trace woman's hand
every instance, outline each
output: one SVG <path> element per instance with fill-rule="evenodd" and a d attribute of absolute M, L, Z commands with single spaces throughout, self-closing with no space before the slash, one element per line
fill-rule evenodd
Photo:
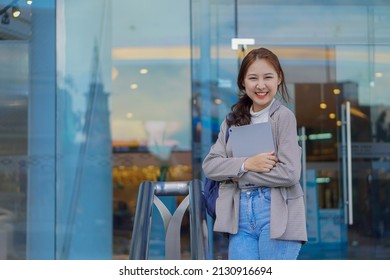
<path fill-rule="evenodd" d="M 262 173 L 266 173 L 270 171 L 275 167 L 278 160 L 277 159 L 274 152 L 270 152 L 272 153 L 263 153 L 247 158 L 244 163 L 244 168 L 249 171 L 259 172 Z"/>

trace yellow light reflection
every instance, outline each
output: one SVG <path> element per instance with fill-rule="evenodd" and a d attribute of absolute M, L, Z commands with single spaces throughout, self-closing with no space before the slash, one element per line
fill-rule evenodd
<path fill-rule="evenodd" d="M 334 90 L 333 88 L 333 92 L 336 96 L 337 95 L 341 93 L 341 90 L 337 88 L 335 88 Z"/>

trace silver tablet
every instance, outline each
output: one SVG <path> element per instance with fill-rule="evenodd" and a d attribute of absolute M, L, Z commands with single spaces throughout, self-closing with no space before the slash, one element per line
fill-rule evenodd
<path fill-rule="evenodd" d="M 271 152 L 275 151 L 271 126 L 269 122 L 265 122 L 261 123 L 253 124 L 241 126 L 235 126 L 231 127 L 229 131 L 230 135 L 230 140 L 232 144 L 232 151 L 234 157 L 249 157 L 260 153 Z"/>

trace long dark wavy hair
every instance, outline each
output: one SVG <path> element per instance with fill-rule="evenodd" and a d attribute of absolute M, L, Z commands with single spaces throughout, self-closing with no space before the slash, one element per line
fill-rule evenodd
<path fill-rule="evenodd" d="M 237 79 L 237 85 L 239 89 L 239 98 L 237 102 L 231 108 L 231 112 L 226 119 L 229 126 L 236 125 L 246 125 L 251 123 L 250 107 L 252 106 L 252 101 L 246 93 L 243 85 L 245 77 L 247 73 L 249 67 L 258 59 L 264 59 L 270 63 L 273 66 L 281 81 L 278 87 L 277 92 L 282 98 L 285 102 L 289 102 L 289 96 L 286 84 L 285 79 L 284 73 L 277 56 L 273 52 L 268 49 L 264 48 L 258 48 L 250 51 L 244 58 L 241 64 Z"/>

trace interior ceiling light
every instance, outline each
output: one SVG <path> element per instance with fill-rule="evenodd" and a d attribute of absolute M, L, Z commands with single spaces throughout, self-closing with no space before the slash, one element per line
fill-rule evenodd
<path fill-rule="evenodd" d="M 218 105 L 222 104 L 222 100 L 218 98 L 216 98 L 215 100 L 214 98 L 214 102 L 217 106 Z"/>
<path fill-rule="evenodd" d="M 32 2 L 34 1 L 30 0 L 26 0 L 26 2 L 28 5 L 32 5 Z"/>
<path fill-rule="evenodd" d="M 341 90 L 337 88 L 336 88 L 334 89 L 333 90 L 333 94 L 337 95 L 341 93 Z"/>
<path fill-rule="evenodd" d="M 20 9 L 16 6 L 13 6 L 12 9 L 12 16 L 15 18 L 19 17 L 21 13 Z"/>

